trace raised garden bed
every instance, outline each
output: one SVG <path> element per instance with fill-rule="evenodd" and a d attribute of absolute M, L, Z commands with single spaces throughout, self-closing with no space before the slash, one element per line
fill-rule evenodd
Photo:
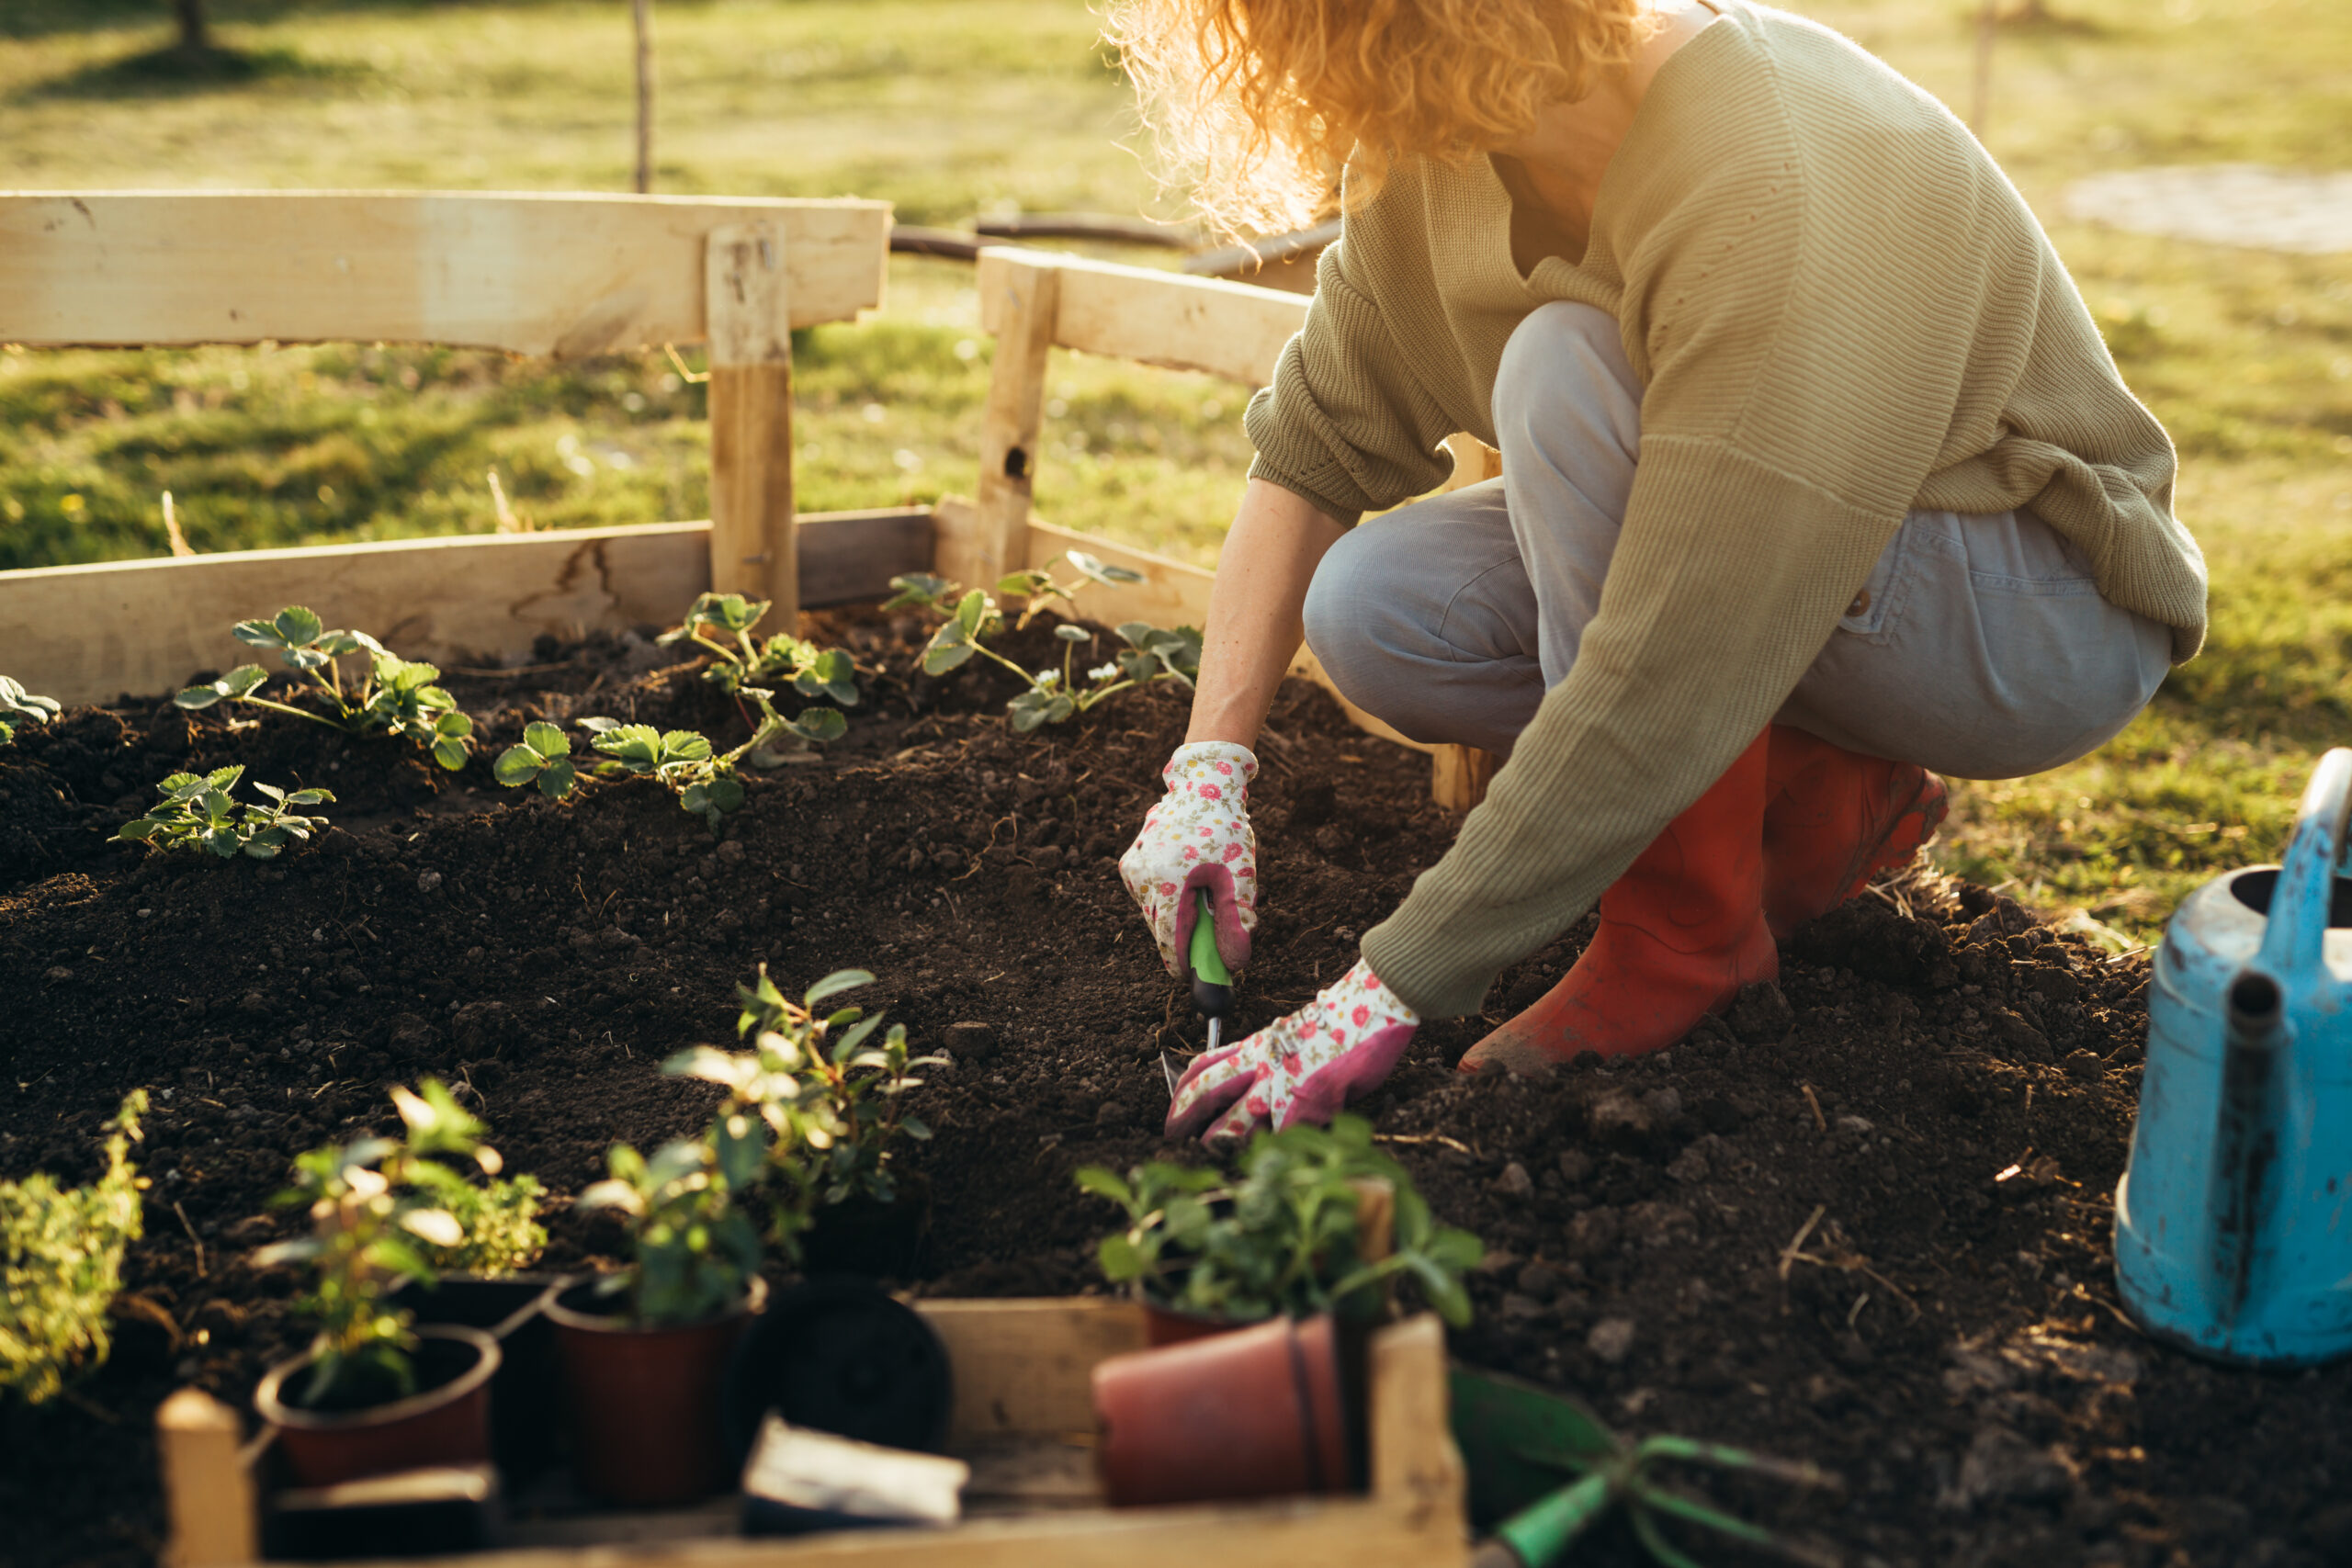
<path fill-rule="evenodd" d="M 910 678 L 915 626 L 867 618 L 843 634 L 868 671 L 850 733 L 814 762 L 760 777 L 719 839 L 649 783 L 605 786 L 567 806 L 423 767 L 402 742 L 353 742 L 274 715 L 242 731 L 155 703 L 71 711 L 0 754 L 6 825 L 0 961 L 11 977 L 0 1175 L 95 1173 L 103 1123 L 128 1089 L 149 1086 L 147 1236 L 130 1250 L 113 1362 L 64 1402 L 0 1413 L 0 1510 L 28 1562 L 145 1562 L 164 1533 L 149 1418 L 166 1393 L 193 1382 L 241 1405 L 266 1363 L 299 1348 L 290 1276 L 244 1260 L 291 1224 L 262 1207 L 295 1152 L 388 1119 L 384 1086 L 437 1073 L 476 1096 L 511 1164 L 549 1185 L 550 1269 L 609 1259 L 617 1233 L 567 1208 L 617 1137 L 649 1145 L 703 1118 L 710 1091 L 656 1071 L 671 1049 L 729 1033 L 736 985 L 763 959 L 789 982 L 863 964 L 895 1019 L 957 1061 L 918 1093 L 937 1138 L 906 1156 L 937 1194 L 929 1257 L 908 1285 L 929 1296 L 1035 1296 L 1100 1289 L 1090 1246 L 1113 1215 L 1069 1183 L 1079 1163 L 1129 1164 L 1162 1150 L 1159 1046 L 1200 1043 L 1182 991 L 1164 976 L 1111 870 L 1183 724 L 1181 697 L 1163 688 L 1024 738 L 1001 720 L 1011 679 L 977 666 L 942 683 Z M 2215 1370 L 2152 1346 L 2120 1319 L 2109 1276 L 2109 1213 L 2137 1087 L 2146 960 L 2111 961 L 1984 891 L 1916 877 L 1799 933 L 1780 987 L 1666 1055 L 1535 1081 L 1461 1078 L 1450 1064 L 1486 1026 L 1475 1019 L 1430 1028 L 1366 1111 L 1446 1221 L 1489 1247 L 1457 1356 L 1581 1391 L 1613 1419 L 1818 1461 L 1851 1489 L 1779 1520 L 1866 1562 L 2324 1562 L 2352 1549 L 2341 1369 L 2279 1378 Z M 1305 1000 L 1445 846 L 1458 819 L 1429 803 L 1425 759 L 1352 730 L 1319 690 L 1294 682 L 1278 703 L 1255 799 L 1268 899 L 1237 1023 L 1246 1029 Z M 275 863 L 152 863 L 102 840 L 167 772 L 228 762 L 335 789 L 334 829 Z M 724 731 L 732 709 L 666 653 L 635 638 L 544 649 L 525 671 L 450 679 L 492 756 L 531 718 L 603 713 Z M 1576 931 L 1497 987 L 1496 1017 L 1539 992 L 1584 937 Z M 1589 1560 L 1633 1561 L 1622 1540 Z"/>

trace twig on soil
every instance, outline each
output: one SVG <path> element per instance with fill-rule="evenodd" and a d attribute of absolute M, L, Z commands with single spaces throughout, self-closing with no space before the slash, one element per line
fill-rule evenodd
<path fill-rule="evenodd" d="M 967 879 L 984 868 L 984 855 L 995 846 L 997 830 L 1007 821 L 1014 824 L 1013 845 L 1018 843 L 1018 822 L 1016 815 L 1009 814 L 991 824 L 988 842 L 973 854 L 971 867 L 965 873 L 952 880 L 957 882 Z"/>
<path fill-rule="evenodd" d="M 1778 1271 L 1780 1279 L 1788 1280 L 1792 1266 L 1799 1257 L 1804 1244 L 1826 1213 L 1826 1205 L 1816 1205 L 1800 1229 L 1780 1254 Z"/>
<path fill-rule="evenodd" d="M 175 1199 L 172 1206 L 194 1247 L 196 1268 L 199 1280 L 207 1277 L 206 1257 L 204 1245 L 188 1218 L 181 1202 Z"/>
<path fill-rule="evenodd" d="M 1826 1121 L 1815 1091 L 1809 1083 L 1801 1083 L 1800 1088 L 1816 1122 L 1818 1130 L 1826 1134 L 1828 1130 Z"/>
<path fill-rule="evenodd" d="M 1409 1146 L 1433 1145 L 1446 1147 L 1474 1158 L 1479 1157 L 1474 1149 L 1458 1140 L 1447 1135 L 1431 1134 L 1374 1134 L 1374 1141 Z"/>

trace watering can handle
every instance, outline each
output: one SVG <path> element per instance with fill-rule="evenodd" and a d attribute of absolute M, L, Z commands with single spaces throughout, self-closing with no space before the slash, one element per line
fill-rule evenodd
<path fill-rule="evenodd" d="M 2352 749 L 2334 748 L 2324 754 L 2302 796 L 2270 905 L 2258 964 L 2281 983 L 2292 984 L 2294 976 L 2316 971 L 2323 962 L 2336 868 L 2344 857 L 2348 830 L 2352 830 Z"/>

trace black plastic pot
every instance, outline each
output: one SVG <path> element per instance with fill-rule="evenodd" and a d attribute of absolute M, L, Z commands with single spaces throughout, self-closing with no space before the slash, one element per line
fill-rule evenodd
<path fill-rule="evenodd" d="M 514 1274 L 503 1276 L 444 1275 L 429 1285 L 405 1283 L 390 1294 L 390 1303 L 413 1310 L 419 1325 L 457 1325 L 483 1330 L 499 1343 L 503 1360 L 491 1383 L 492 1452 L 508 1491 L 521 1488 L 544 1469 L 552 1456 L 560 1397 L 560 1382 L 554 1325 L 540 1312 L 546 1297 L 568 1280 L 550 1274 Z"/>
<path fill-rule="evenodd" d="M 609 1501 L 638 1506 L 690 1502 L 730 1488 L 740 1461 L 731 1459 L 720 1424 L 721 1390 L 732 1351 L 766 1298 L 765 1282 L 755 1276 L 739 1304 L 699 1323 L 673 1327 L 641 1327 L 603 1310 L 613 1303 L 592 1279 L 551 1292 L 542 1310 L 555 1325 L 571 1420 L 574 1475 L 585 1490 Z"/>
<path fill-rule="evenodd" d="M 413 1362 L 418 1388 L 411 1395 L 377 1404 L 341 1404 L 322 1409 L 292 1404 L 286 1396 L 289 1384 L 298 1391 L 315 1359 L 310 1352 L 272 1368 L 254 1393 L 254 1407 L 260 1417 L 278 1429 L 277 1445 L 296 1482 L 307 1486 L 322 1486 L 398 1471 L 481 1463 L 491 1460 L 489 1385 L 503 1359 L 493 1337 L 469 1326 L 446 1325 L 421 1329 Z"/>
<path fill-rule="evenodd" d="M 896 1449 L 937 1453 L 945 1443 L 953 1395 L 952 1373 L 944 1345 L 921 1314 L 865 1280 L 837 1278 L 807 1281 L 786 1292 L 756 1320 L 737 1348 L 728 1371 L 722 1397 L 723 1430 L 739 1463 L 749 1455 L 765 1415 L 774 1410 L 791 1425 Z"/>
<path fill-rule="evenodd" d="M 916 1172 L 898 1176 L 896 1199 L 888 1204 L 863 1195 L 816 1210 L 810 1229 L 801 1237 L 801 1261 L 804 1271 L 812 1277 L 839 1274 L 875 1278 L 910 1279 L 921 1273 L 933 1206 L 929 1180 Z"/>

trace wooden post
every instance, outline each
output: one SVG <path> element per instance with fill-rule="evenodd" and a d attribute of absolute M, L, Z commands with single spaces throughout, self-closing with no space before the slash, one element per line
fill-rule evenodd
<path fill-rule="evenodd" d="M 635 55 L 636 107 L 637 110 L 635 189 L 639 195 L 651 192 L 652 166 L 651 159 L 653 86 L 653 62 L 650 0 L 632 0 Z"/>
<path fill-rule="evenodd" d="M 1997 0 L 1982 0 L 1975 38 L 1971 111 L 1968 122 L 1969 128 L 1979 141 L 1984 142 L 1988 136 L 1995 44 L 1998 27 Z"/>
<path fill-rule="evenodd" d="M 167 1507 L 169 1543 L 164 1558 L 165 1568 L 200 1568 L 255 1562 L 259 1556 L 255 1496 L 252 1478 L 240 1459 L 240 1425 L 232 1410 L 203 1391 L 192 1387 L 179 1390 L 164 1401 L 156 1414 L 157 1440 Z"/>
<path fill-rule="evenodd" d="M 999 578 L 1027 565 L 1027 544 L 1049 351 L 1055 344 L 1061 276 L 1050 258 L 1033 260 L 1015 252 L 992 250 L 982 256 L 980 287 L 995 295 L 983 308 L 999 323 L 991 381 L 984 408 L 974 559 L 966 565 L 968 585 L 991 589 Z"/>
<path fill-rule="evenodd" d="M 791 451 L 791 353 L 786 266 L 779 238 L 768 223 L 715 228 L 707 238 L 706 322 L 709 362 L 708 404 L 711 427 L 711 581 L 714 592 L 741 592 L 775 603 L 768 630 L 797 630 L 799 604 Z"/>

